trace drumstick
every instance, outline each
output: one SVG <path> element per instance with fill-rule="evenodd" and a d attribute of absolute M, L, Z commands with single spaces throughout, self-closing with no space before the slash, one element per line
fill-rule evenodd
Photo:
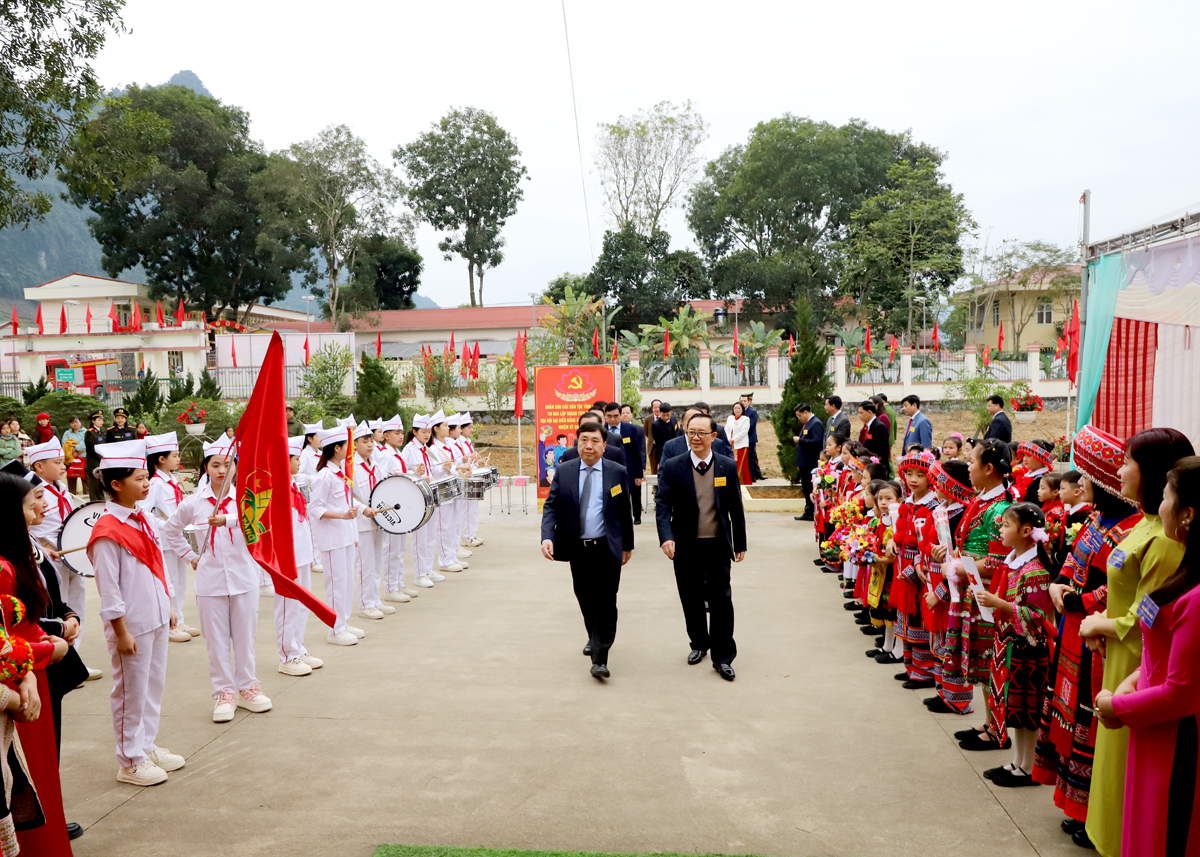
<path fill-rule="evenodd" d="M 60 557 L 62 556 L 82 550 L 87 550 L 85 549 L 89 546 L 85 544 L 85 545 L 65 550 L 62 550 L 57 552 Z"/>

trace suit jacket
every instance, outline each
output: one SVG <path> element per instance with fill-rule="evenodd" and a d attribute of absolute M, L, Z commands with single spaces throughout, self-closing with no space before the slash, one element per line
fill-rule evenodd
<path fill-rule="evenodd" d="M 542 541 L 549 540 L 554 542 L 554 560 L 567 562 L 574 558 L 580 542 L 579 517 L 580 467 L 563 466 L 561 462 L 550 485 L 550 492 L 543 508 L 541 530 Z M 623 551 L 632 551 L 635 545 L 629 492 L 624 488 L 627 478 L 624 467 L 605 458 L 601 462 L 603 477 L 602 493 L 603 501 L 603 516 L 609 552 L 619 561 Z"/>
<path fill-rule="evenodd" d="M 1012 440 L 1012 427 L 1011 422 L 1005 411 L 1001 410 L 995 414 L 984 436 L 984 440 L 994 438 L 1009 444 Z"/>
<path fill-rule="evenodd" d="M 757 430 L 758 414 L 757 410 L 752 407 L 745 408 L 745 415 L 750 419 L 750 427 L 748 437 L 748 442 L 753 445 L 758 443 Z"/>
<path fill-rule="evenodd" d="M 651 434 L 653 450 L 657 459 L 661 462 L 663 448 L 668 441 L 675 437 L 676 433 L 676 424 L 674 420 L 669 423 L 657 418 L 651 423 Z"/>
<path fill-rule="evenodd" d="M 795 464 L 802 474 L 806 474 L 816 467 L 819 460 L 820 453 L 824 446 L 824 425 L 814 414 L 801 428 L 799 436 L 800 440 L 796 445 L 795 456 Z"/>
<path fill-rule="evenodd" d="M 656 498 L 656 522 L 660 542 L 673 541 L 686 544 L 697 539 L 699 511 L 692 471 L 691 455 L 682 455 L 661 464 L 658 473 L 658 488 Z M 716 509 L 718 530 L 726 545 L 731 560 L 735 553 L 746 551 L 745 521 L 736 460 L 719 454 L 713 454 L 714 479 L 725 479 L 724 486 L 714 486 L 714 501 Z"/>
<path fill-rule="evenodd" d="M 602 456 L 604 459 L 619 465 L 623 468 L 625 464 L 625 458 L 623 450 L 614 445 L 606 444 Z M 559 464 L 580 459 L 577 446 L 564 453 L 560 459 Z M 627 479 L 631 478 L 627 473 Z"/>
<path fill-rule="evenodd" d="M 933 448 L 932 423 L 919 409 L 916 414 L 908 420 L 902 442 L 902 452 L 907 452 L 908 447 L 913 444 L 918 444 L 928 451 Z"/>
<path fill-rule="evenodd" d="M 882 464 L 887 465 L 890 459 L 889 431 L 887 427 L 877 416 L 868 426 L 864 426 L 860 433 L 860 441 L 873 456 L 877 457 Z"/>
<path fill-rule="evenodd" d="M 840 434 L 848 439 L 852 436 L 850 422 L 847 416 L 841 412 L 830 416 L 826 422 L 826 430 L 829 435 L 836 434 Z"/>
<path fill-rule="evenodd" d="M 686 437 L 681 435 L 670 440 L 666 445 L 660 457 L 660 464 L 675 457 L 688 454 L 690 446 Z M 712 447 L 714 452 L 731 458 L 735 457 L 733 450 L 727 440 L 719 437 L 714 439 Z"/>
<path fill-rule="evenodd" d="M 640 426 L 634 423 L 621 423 L 618 428 L 625 458 L 624 462 L 630 479 L 638 479 L 644 477 L 646 450 L 645 438 Z"/>

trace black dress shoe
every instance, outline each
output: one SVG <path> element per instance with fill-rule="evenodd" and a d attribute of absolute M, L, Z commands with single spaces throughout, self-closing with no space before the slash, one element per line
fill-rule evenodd
<path fill-rule="evenodd" d="M 954 740 L 965 740 L 974 736 L 982 734 L 985 730 L 975 729 L 977 728 L 970 728 L 972 729 L 961 730 L 953 734 Z M 1070 831 L 1065 831 L 1069 833 Z"/>
<path fill-rule="evenodd" d="M 825 566 L 825 561 L 822 559 L 814 559 L 812 563 L 816 566 L 821 567 Z"/>
<path fill-rule="evenodd" d="M 640 525 L 642 522 L 640 517 L 634 519 L 633 523 L 636 525 Z"/>
<path fill-rule="evenodd" d="M 959 741 L 960 748 L 969 751 L 982 751 L 1003 750 L 1010 749 L 1012 745 L 1011 738 L 1007 737 L 1002 743 L 995 740 L 993 736 L 989 733 L 976 733 L 975 735 Z"/>
<path fill-rule="evenodd" d="M 844 605 L 844 609 L 848 611 L 857 611 L 861 609 L 859 604 L 856 602 L 851 602 Z"/>
<path fill-rule="evenodd" d="M 983 772 L 983 775 L 986 779 L 993 780 L 996 774 L 1005 769 L 1004 766 L 999 766 L 999 767 L 988 769 Z"/>
<path fill-rule="evenodd" d="M 1040 785 L 1029 774 L 1019 771 L 1014 772 L 1002 767 L 994 775 L 991 779 L 994 784 L 1000 787 L 1010 788 Z"/>
<path fill-rule="evenodd" d="M 582 654 L 589 657 L 592 653 L 592 648 L 590 642 L 584 646 L 582 650 Z"/>
<path fill-rule="evenodd" d="M 82 836 L 85 830 L 77 823 L 69 822 L 66 824 L 69 840 L 74 840 Z"/>
<path fill-rule="evenodd" d="M 894 679 L 898 681 L 908 681 L 907 672 L 902 672 L 894 675 Z"/>
<path fill-rule="evenodd" d="M 902 687 L 905 689 L 925 689 L 935 687 L 935 682 L 932 680 L 919 680 L 909 679 L 903 683 Z"/>
<path fill-rule="evenodd" d="M 1061 823 L 1061 828 L 1065 834 L 1072 835 L 1072 836 L 1078 831 L 1085 829 L 1085 822 L 1080 821 L 1072 818 L 1066 818 Z"/>
<path fill-rule="evenodd" d="M 827 566 L 823 569 L 824 573 L 835 574 L 840 574 L 840 568 Z"/>
<path fill-rule="evenodd" d="M 1072 835 L 1072 839 L 1075 844 L 1081 847 L 1088 849 L 1095 850 L 1095 847 L 1085 829 L 1081 829 Z"/>
<path fill-rule="evenodd" d="M 706 653 L 706 650 L 691 650 L 687 658 L 687 663 L 690 665 L 695 665 L 700 663 L 703 659 Z"/>
<path fill-rule="evenodd" d="M 720 664 L 714 663 L 713 666 L 720 676 L 727 681 L 733 681 L 735 677 L 735 673 L 731 665 L 727 664 Z"/>
<path fill-rule="evenodd" d="M 611 676 L 606 664 L 593 664 L 590 671 L 592 676 L 599 678 L 607 678 Z"/>
<path fill-rule="evenodd" d="M 878 647 L 870 649 L 865 652 L 866 657 L 873 659 L 878 655 L 882 653 L 882 649 Z"/>
<path fill-rule="evenodd" d="M 847 599 L 853 599 L 856 597 L 854 593 L 853 588 L 848 588 L 843 591 L 843 597 Z"/>
<path fill-rule="evenodd" d="M 931 698 L 932 701 L 926 701 L 925 704 L 928 710 L 932 713 L 959 713 L 945 702 L 940 696 Z"/>
<path fill-rule="evenodd" d="M 814 515 L 803 515 L 795 518 L 798 521 L 806 522 L 810 522 L 814 521 Z"/>
<path fill-rule="evenodd" d="M 878 634 L 879 629 L 875 626 L 868 624 L 859 628 L 864 635 L 873 635 Z"/>
<path fill-rule="evenodd" d="M 865 616 L 859 616 L 855 618 L 855 624 L 862 626 L 870 625 L 870 618 Z"/>
<path fill-rule="evenodd" d="M 903 663 L 903 659 L 896 656 L 889 652 L 885 652 L 875 657 L 877 663 L 888 665 Z"/>

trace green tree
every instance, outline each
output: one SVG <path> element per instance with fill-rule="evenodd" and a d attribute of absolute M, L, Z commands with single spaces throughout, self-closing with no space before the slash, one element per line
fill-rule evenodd
<path fill-rule="evenodd" d="M 785 476 L 793 483 L 799 481 L 800 475 L 795 465 L 795 444 L 791 438 L 799 434 L 800 426 L 794 412 L 797 404 L 806 403 L 815 411 L 833 391 L 833 380 L 828 371 L 828 363 L 832 348 L 822 344 L 812 325 L 813 310 L 806 300 L 797 302 L 794 317 L 797 334 L 795 351 L 789 361 L 789 375 L 784 384 L 780 403 L 773 412 L 772 420 L 779 443 L 777 451 L 778 459 Z"/>
<path fill-rule="evenodd" d="M 343 328 L 344 291 L 366 244 L 377 236 L 398 236 L 408 248 L 415 245 L 411 223 L 407 217 L 397 217 L 393 211 L 402 189 L 393 172 L 370 156 L 364 141 L 354 135 L 347 125 L 324 128 L 314 139 L 291 145 L 286 151 L 271 155 L 264 171 L 255 179 L 254 194 L 261 204 L 267 226 L 265 244 L 285 243 L 296 237 L 315 247 L 321 259 L 321 269 L 310 268 L 305 281 L 313 295 L 324 300 L 326 314 L 336 330 Z"/>
<path fill-rule="evenodd" d="M 300 389 L 305 396 L 324 402 L 340 395 L 347 375 L 353 365 L 353 356 L 348 349 L 335 343 L 330 343 L 312 353 L 299 383 Z"/>
<path fill-rule="evenodd" d="M 192 373 L 188 372 L 185 379 L 173 378 L 170 383 L 168 398 L 168 404 L 174 404 L 185 399 L 190 399 L 194 394 L 194 381 Z"/>
<path fill-rule="evenodd" d="M 408 244 L 402 236 L 372 235 L 364 241 L 352 273 L 352 280 L 356 286 L 366 286 L 374 297 L 379 310 L 415 309 L 413 297 L 419 289 L 423 260 L 420 254 Z"/>
<path fill-rule="evenodd" d="M 436 230 L 445 234 L 438 246 L 447 261 L 458 255 L 468 262 L 470 306 L 476 306 L 476 279 L 478 283 L 478 305 L 483 305 L 483 281 L 485 271 L 503 262 L 501 230 L 524 196 L 519 182 L 529 174 L 520 161 L 520 151 L 514 138 L 502 128 L 492 114 L 477 108 L 453 109 L 430 130 L 408 145 L 395 148 L 393 158 L 405 168 L 410 184 L 408 196 L 418 215 Z"/>
<path fill-rule="evenodd" d="M 357 386 L 357 399 L 354 409 L 355 418 L 376 420 L 389 418 L 398 412 L 400 404 L 400 391 L 392 371 L 383 360 L 363 355 L 359 368 Z"/>
<path fill-rule="evenodd" d="M 712 314 L 697 313 L 690 305 L 685 305 L 671 318 L 661 317 L 658 324 L 640 324 L 638 333 L 628 330 L 620 331 L 629 348 L 639 349 L 641 370 L 646 378 L 656 385 L 661 383 L 668 374 L 676 387 L 699 387 L 699 350 L 709 347 L 708 325 Z"/>
<path fill-rule="evenodd" d="M 69 160 L 62 174 L 75 204 L 89 207 L 95 216 L 87 222 L 103 251 L 102 265 L 110 277 L 140 265 L 144 269 L 152 297 L 182 298 L 191 308 L 207 310 L 213 318 L 230 309 L 246 318 L 253 305 L 278 301 L 291 289 L 291 274 L 311 267 L 311 253 L 303 238 L 294 233 L 265 236 L 262 210 L 251 191 L 255 178 L 266 168 L 267 158 L 250 136 L 248 113 L 182 86 L 146 88 L 132 86 L 123 100 L 109 101 L 79 132 L 80 157 Z M 103 174 L 108 184 L 93 181 L 91 163 L 121 161 L 110 150 L 124 139 L 121 129 L 130 122 L 130 110 L 157 116 L 170 127 L 170 135 L 138 150 L 155 164 L 144 177 L 126 182 L 110 171 Z"/>
<path fill-rule="evenodd" d="M 21 390 L 22 398 L 27 406 L 28 405 L 45 396 L 50 394 L 52 390 L 45 376 L 40 376 L 36 384 L 30 383 L 26 383 Z"/>
<path fill-rule="evenodd" d="M 615 324 L 619 329 L 632 328 L 643 323 L 652 323 L 658 318 L 673 315 L 684 301 L 708 296 L 711 286 L 701 259 L 691 251 L 669 251 L 670 236 L 660 229 L 648 237 L 637 232 L 633 224 L 629 223 L 619 230 L 606 232 L 602 252 L 587 280 L 589 293 L 606 295 L 608 304 L 616 308 Z"/>
<path fill-rule="evenodd" d="M 161 394 L 159 382 L 152 369 L 147 369 L 143 377 L 139 379 L 134 394 L 127 403 L 127 408 L 134 419 L 153 424 L 157 419 L 159 413 L 165 403 Z"/>
<path fill-rule="evenodd" d="M 1076 296 L 1079 285 L 1079 273 L 1071 266 L 1078 260 L 1078 252 L 1039 240 L 1029 241 L 1006 240 L 1002 242 L 996 253 L 983 260 L 988 279 L 974 282 L 969 292 L 968 305 L 976 318 L 979 309 L 990 310 L 993 301 L 999 300 L 1004 310 L 1001 317 L 1007 322 L 1006 331 L 1011 338 L 1011 350 L 1020 352 L 1023 333 L 1038 313 L 1039 305 L 1047 302 L 1062 323 L 1070 316 L 1071 299 Z"/>
<path fill-rule="evenodd" d="M 206 367 L 202 372 L 196 392 L 197 399 L 212 400 L 220 400 L 224 394 L 213 376 Z"/>
<path fill-rule="evenodd" d="M 554 305 L 553 310 L 539 320 L 539 326 L 552 334 L 559 349 L 566 352 L 572 362 L 585 364 L 610 362 L 612 350 L 602 348 L 599 356 L 594 356 L 593 337 L 597 331 L 603 332 L 609 329 L 617 310 L 607 311 L 601 301 L 584 292 L 577 295 L 572 287 L 567 285 L 563 299 Z M 558 361 L 557 353 L 544 355 L 549 361 L 541 365 L 555 365 Z"/>
<path fill-rule="evenodd" d="M 595 162 L 611 219 L 619 231 L 630 224 L 640 234 L 651 235 L 658 231 L 663 214 L 674 204 L 697 173 L 700 163 L 698 148 L 708 135 L 708 125 L 689 101 L 680 106 L 664 100 L 647 111 L 640 111 L 631 117 L 620 116 L 614 123 L 600 123 L 598 130 Z"/>
<path fill-rule="evenodd" d="M 542 296 L 545 301 L 556 304 L 564 300 L 567 287 L 571 287 L 576 294 L 586 292 L 589 288 L 587 275 L 575 274 L 566 271 L 548 282 Z"/>
<path fill-rule="evenodd" d="M 440 409 L 446 405 L 459 399 L 459 372 L 455 364 L 454 356 L 446 349 L 441 355 L 427 351 L 423 358 L 422 371 L 424 393 L 432 411 Z"/>

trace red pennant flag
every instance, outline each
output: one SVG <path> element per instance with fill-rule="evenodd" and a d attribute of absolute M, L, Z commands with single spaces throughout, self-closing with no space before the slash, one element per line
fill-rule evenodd
<path fill-rule="evenodd" d="M 15 338 L 18 334 L 18 324 L 17 309 L 14 303 L 13 309 L 11 325 L 12 325 L 12 334 Z"/>
<path fill-rule="evenodd" d="M 203 327 L 207 330 L 208 324 L 205 310 L 202 308 L 201 312 L 202 318 L 201 317 Z"/>
<path fill-rule="evenodd" d="M 998 342 L 997 349 L 998 353 L 1003 353 L 1004 333 L 1004 325 L 1002 320 L 999 327 Z"/>
<path fill-rule="evenodd" d="M 453 354 L 455 350 L 455 344 L 454 331 L 452 330 L 451 336 L 448 349 L 449 353 Z"/>
<path fill-rule="evenodd" d="M 182 326 L 186 318 L 186 312 L 183 299 L 180 296 L 179 305 L 175 314 L 175 318 L 179 326 Z"/>
<path fill-rule="evenodd" d="M 304 344 L 305 365 L 308 366 L 310 361 L 309 337 L 306 334 L 306 338 Z"/>
<path fill-rule="evenodd" d="M 984 347 L 982 363 L 986 367 L 990 365 L 990 355 L 991 347 L 985 345 Z"/>
<path fill-rule="evenodd" d="M 68 326 L 65 304 L 63 304 L 60 315 L 60 325 L 59 334 L 64 336 L 67 332 Z"/>
<path fill-rule="evenodd" d="M 789 344 L 788 353 L 790 357 L 794 355 L 795 345 L 794 336 L 791 334 L 789 334 Z"/>
<path fill-rule="evenodd" d="M 131 330 L 136 331 L 140 331 L 143 329 L 141 307 L 135 303 L 131 309 L 132 319 Z"/>
<path fill-rule="evenodd" d="M 113 332 L 117 331 L 119 327 L 119 316 L 115 308 L 115 303 L 110 301 L 110 309 L 108 316 L 111 321 L 111 328 Z"/>
<path fill-rule="evenodd" d="M 894 362 L 898 343 L 894 333 L 891 336 L 889 348 L 889 362 Z"/>
<path fill-rule="evenodd" d="M 91 331 L 92 314 L 90 308 L 90 304 L 91 303 L 87 304 L 85 319 L 86 323 L 87 334 L 91 334 L 92 330 Z"/>
<path fill-rule="evenodd" d="M 933 350 L 937 353 L 940 349 L 940 340 L 938 328 L 938 322 L 935 320 L 933 331 Z"/>
<path fill-rule="evenodd" d="M 165 327 L 165 319 L 161 303 L 161 301 L 156 301 L 156 321 L 160 328 Z"/>
<path fill-rule="evenodd" d="M 380 358 L 382 353 L 381 332 L 377 332 L 376 353 L 376 359 Z"/>
<path fill-rule="evenodd" d="M 519 419 L 524 416 L 523 401 L 528 385 L 524 340 L 520 332 L 518 332 L 513 359 L 513 367 L 516 372 L 514 416 Z"/>
<path fill-rule="evenodd" d="M 613 349 L 612 354 L 612 358 L 611 362 L 614 364 L 618 363 L 619 359 L 618 352 L 618 344 L 616 339 L 614 337 Z"/>
<path fill-rule="evenodd" d="M 480 346 L 478 340 L 475 343 L 472 356 L 472 364 L 471 377 L 478 380 L 480 367 Z"/>
<path fill-rule="evenodd" d="M 669 358 L 670 354 L 670 338 L 669 329 L 665 331 L 664 342 L 664 358 Z"/>
<path fill-rule="evenodd" d="M 598 326 L 594 330 L 592 343 L 593 347 L 593 357 L 598 358 L 600 353 L 599 336 Z"/>
<path fill-rule="evenodd" d="M 463 347 L 460 372 L 461 376 L 465 379 L 469 373 L 471 365 L 471 351 L 467 342 L 464 342 Z"/>
<path fill-rule="evenodd" d="M 855 368 L 861 368 L 861 348 L 856 348 L 855 357 Z"/>
<path fill-rule="evenodd" d="M 871 347 L 871 335 L 869 322 L 866 326 L 865 335 L 865 350 L 866 354 L 870 355 L 872 350 Z"/>
<path fill-rule="evenodd" d="M 233 366 L 234 368 L 238 368 L 238 365 L 236 351 L 236 339 L 231 336 L 231 351 Z"/>
<path fill-rule="evenodd" d="M 1068 346 L 1067 369 L 1068 377 L 1072 385 L 1076 384 L 1079 360 L 1080 342 L 1080 323 L 1078 301 L 1074 301 L 1073 306 L 1073 312 L 1067 330 L 1067 342 Z"/>
<path fill-rule="evenodd" d="M 277 331 L 272 337 L 248 404 L 237 428 L 238 445 L 235 495 L 243 533 L 249 553 L 264 571 L 271 575 L 277 594 L 298 601 L 331 628 L 337 615 L 309 590 L 296 582 L 296 565 L 294 552 L 292 491 L 285 410 L 285 363 L 283 342 Z"/>
<path fill-rule="evenodd" d="M 37 311 L 36 320 L 37 325 L 38 329 L 38 335 L 44 335 L 44 329 L 42 315 L 42 308 L 39 301 L 39 306 Z"/>

